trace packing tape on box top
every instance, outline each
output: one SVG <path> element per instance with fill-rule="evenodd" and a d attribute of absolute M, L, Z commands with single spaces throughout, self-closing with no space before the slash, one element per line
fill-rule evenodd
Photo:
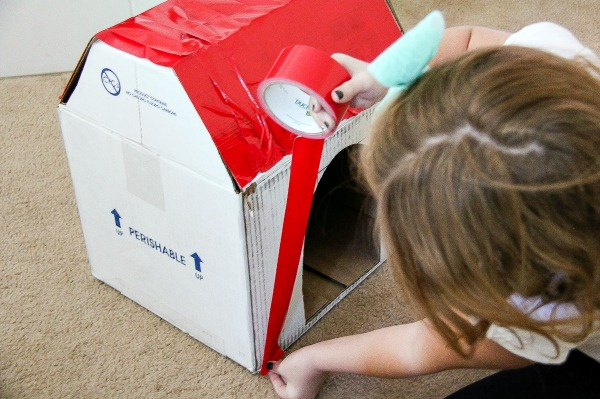
<path fill-rule="evenodd" d="M 331 97 L 332 90 L 348 80 L 350 76 L 345 68 L 323 51 L 309 46 L 301 45 L 295 45 L 283 49 L 273 66 L 258 89 L 258 97 L 262 107 L 272 119 L 287 130 L 297 135 L 312 138 L 325 138 L 332 134 L 348 108 L 348 103 L 341 104 L 335 103 Z M 324 109 L 334 119 L 335 125 L 323 130 L 313 118 L 308 109 L 310 96 L 316 98 Z"/>

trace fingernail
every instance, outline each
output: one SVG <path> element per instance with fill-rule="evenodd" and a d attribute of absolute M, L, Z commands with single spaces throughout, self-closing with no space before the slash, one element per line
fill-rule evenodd
<path fill-rule="evenodd" d="M 330 126 L 328 122 L 324 121 L 323 123 L 326 128 L 329 128 Z"/>
<path fill-rule="evenodd" d="M 273 362 L 267 362 L 266 366 L 267 370 L 272 370 L 273 368 Z"/>
<path fill-rule="evenodd" d="M 336 90 L 335 93 L 340 101 L 343 98 L 344 94 L 341 90 Z"/>

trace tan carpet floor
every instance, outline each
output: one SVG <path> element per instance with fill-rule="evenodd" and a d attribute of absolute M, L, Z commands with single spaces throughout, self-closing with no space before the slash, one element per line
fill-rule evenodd
<path fill-rule="evenodd" d="M 251 374 L 91 277 L 56 112 L 58 97 L 70 75 L 64 74 L 0 79 L 0 283 L 0 398 L 275 398 L 268 380 Z M 430 10 L 438 8 L 444 12 L 449 25 L 476 24 L 511 30 L 533 21 L 550 20 L 563 24 L 575 32 L 581 40 L 596 51 L 600 51 L 598 0 L 573 0 L 421 1 L 391 0 L 405 30 L 409 29 Z M 364 331 L 410 320 L 410 314 L 397 299 L 389 271 L 385 265 L 296 343 L 292 349 L 325 339 Z M 363 398 L 440 398 L 457 388 L 486 375 L 488 371 L 454 371 L 407 380 L 388 380 L 347 375 L 333 377 L 320 394 L 321 399 Z"/>

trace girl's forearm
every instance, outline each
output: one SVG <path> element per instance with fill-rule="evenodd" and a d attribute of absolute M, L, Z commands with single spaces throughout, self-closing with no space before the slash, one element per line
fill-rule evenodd
<path fill-rule="evenodd" d="M 413 323 L 389 327 L 362 334 L 329 340 L 301 349 L 314 368 L 322 372 L 349 373 L 388 378 L 408 377 L 433 373 L 448 369 L 465 367 L 480 368 L 508 368 L 521 367 L 531 363 L 512 354 L 489 340 L 485 340 L 479 343 L 472 357 L 465 359 L 451 349 L 439 334 L 435 333 L 423 320 Z"/>
<path fill-rule="evenodd" d="M 446 367 L 446 361 L 438 361 L 434 359 L 443 360 L 438 356 L 422 356 L 428 350 L 422 346 L 432 339 L 424 329 L 428 329 L 422 321 L 409 324 L 394 326 L 357 335 L 339 338 L 318 343 L 309 347 L 303 348 L 304 356 L 308 356 L 315 368 L 325 372 L 350 373 L 381 377 L 406 377 L 430 373 L 442 370 Z M 439 342 L 435 344 L 430 343 L 432 348 L 438 346 Z"/>
<path fill-rule="evenodd" d="M 489 340 L 482 340 L 477 346 L 472 357 L 465 359 L 456 354 L 434 330 L 424 321 L 390 327 L 358 335 L 338 338 L 308 346 L 293 352 L 280 362 L 271 362 L 269 376 L 278 395 L 283 398 L 313 399 L 329 373 L 349 373 L 392 378 L 416 376 L 458 367 L 476 367 L 497 368 L 520 367 L 529 363 Z"/>

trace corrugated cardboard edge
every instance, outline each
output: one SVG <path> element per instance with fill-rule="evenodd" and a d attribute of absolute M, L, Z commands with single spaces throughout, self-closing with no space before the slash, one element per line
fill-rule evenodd
<path fill-rule="evenodd" d="M 61 104 L 66 104 L 74 91 L 80 78 L 81 74 L 91 47 L 97 39 L 95 36 L 91 38 L 81 56 L 63 91 L 63 92 L 59 98 Z"/>

